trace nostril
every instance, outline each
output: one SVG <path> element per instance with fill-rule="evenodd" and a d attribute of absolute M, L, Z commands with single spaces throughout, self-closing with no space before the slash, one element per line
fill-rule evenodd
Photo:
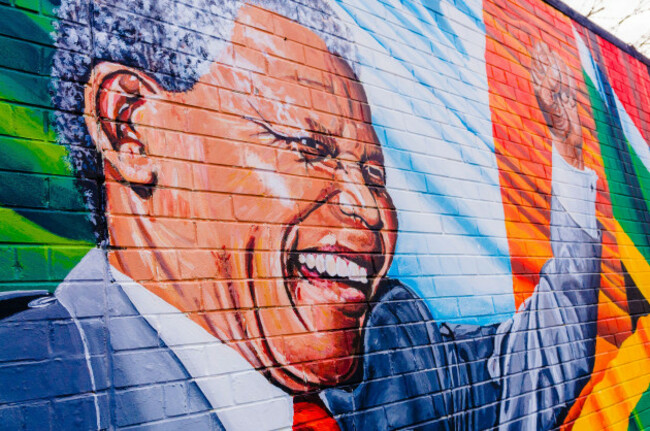
<path fill-rule="evenodd" d="M 381 228 L 382 223 L 380 213 L 373 196 L 371 199 L 371 205 L 366 205 L 362 204 L 367 200 L 360 200 L 354 199 L 355 196 L 348 192 L 341 192 L 339 195 L 339 201 L 340 211 L 345 215 L 360 221 L 368 227 L 371 228 Z"/>

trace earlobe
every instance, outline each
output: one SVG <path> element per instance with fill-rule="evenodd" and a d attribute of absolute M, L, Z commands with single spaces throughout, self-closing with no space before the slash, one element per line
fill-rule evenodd
<path fill-rule="evenodd" d="M 150 196 L 156 183 L 157 178 L 155 165 L 147 153 L 147 147 L 137 130 L 133 120 L 138 111 L 147 107 L 147 97 L 154 95 L 159 91 L 155 82 L 141 72 L 117 66 L 114 68 L 104 65 L 94 80 L 93 91 L 94 106 L 90 106 L 94 119 L 90 132 L 94 142 L 102 153 L 105 163 L 105 168 L 118 181 L 126 183 L 141 197 L 146 198 Z"/>

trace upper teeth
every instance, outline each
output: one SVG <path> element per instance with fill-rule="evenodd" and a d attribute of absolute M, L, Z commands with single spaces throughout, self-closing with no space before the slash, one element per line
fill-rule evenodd
<path fill-rule="evenodd" d="M 369 283 L 367 277 L 368 273 L 366 268 L 361 267 L 355 263 L 346 259 L 333 254 L 311 253 L 301 253 L 298 257 L 299 262 L 311 270 L 315 270 L 321 274 L 326 274 L 332 277 L 341 277 L 348 278 L 353 281 L 360 282 L 365 284 Z"/>

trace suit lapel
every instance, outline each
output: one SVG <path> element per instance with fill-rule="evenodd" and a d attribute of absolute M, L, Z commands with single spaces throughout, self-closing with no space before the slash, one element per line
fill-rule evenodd
<path fill-rule="evenodd" d="M 112 279 L 104 252 L 95 248 L 75 268 L 57 290 L 57 295 L 76 320 L 89 351 L 91 372 L 95 378 L 97 391 L 104 391 L 109 394 L 109 405 L 110 423 L 118 427 L 146 423 L 156 429 L 180 429 L 188 425 L 192 429 L 224 429 L 206 398 L 176 355 L 161 339 L 158 333 L 133 305 L 121 285 Z"/>

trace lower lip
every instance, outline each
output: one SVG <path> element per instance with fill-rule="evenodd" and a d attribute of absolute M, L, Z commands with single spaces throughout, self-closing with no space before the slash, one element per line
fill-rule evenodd
<path fill-rule="evenodd" d="M 303 280 L 298 280 L 298 282 L 303 281 L 309 282 L 313 288 L 321 290 L 320 295 L 323 303 L 331 304 L 336 307 L 339 304 L 345 308 L 345 314 L 355 314 L 365 309 L 367 298 L 366 294 L 359 288 L 349 286 L 342 280 L 322 278 L 318 273 L 310 270 L 304 265 L 300 265 L 298 271 Z"/>

